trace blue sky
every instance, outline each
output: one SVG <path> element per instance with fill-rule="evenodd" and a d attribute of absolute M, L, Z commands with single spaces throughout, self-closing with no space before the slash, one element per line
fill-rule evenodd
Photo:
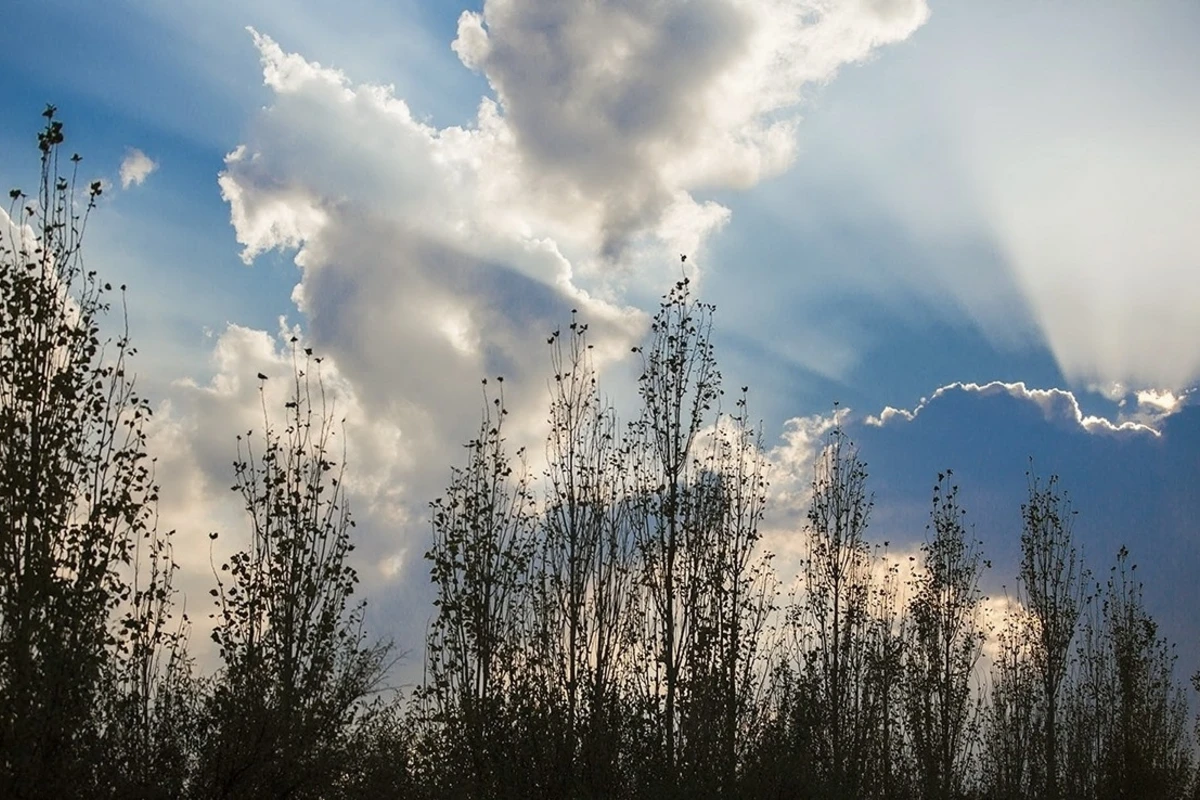
<path fill-rule="evenodd" d="M 234 431 L 255 425 L 256 373 L 286 374 L 278 334 L 285 323 L 329 356 L 330 378 L 347 413 L 367 589 L 381 630 L 419 653 L 424 607 L 425 504 L 439 491 L 477 415 L 479 377 L 503 371 L 510 379 L 515 439 L 536 442 L 544 414 L 545 337 L 575 306 L 592 323 L 608 392 L 629 405 L 629 350 L 686 252 L 703 297 L 717 303 L 717 349 L 729 385 L 749 384 L 779 473 L 802 487 L 836 400 L 870 467 L 877 495 L 877 536 L 909 549 L 920 541 L 935 472 L 951 466 L 994 565 L 988 591 L 1012 584 L 1025 468 L 1060 474 L 1080 513 L 1076 533 L 1099 576 L 1123 542 L 1142 565 L 1148 599 L 1182 649 L 1181 673 L 1200 667 L 1195 623 L 1200 414 L 1191 392 L 1200 376 L 1200 237 L 1193 222 L 1200 210 L 1200 7 L 1189 3 L 981 2 L 754 0 L 400 2 L 41 2 L 8 8 L 1 68 L 0 180 L 29 182 L 41 107 L 55 103 L 88 172 L 110 183 L 88 238 L 89 264 L 127 284 L 143 383 L 160 404 L 154 439 L 164 476 L 164 517 L 185 536 L 241 524 L 224 493 Z M 207 581 L 207 547 L 183 551 L 185 590 Z M 156 166 L 122 189 L 121 166 L 137 149 Z M 782 515 L 775 542 L 802 524 Z"/>

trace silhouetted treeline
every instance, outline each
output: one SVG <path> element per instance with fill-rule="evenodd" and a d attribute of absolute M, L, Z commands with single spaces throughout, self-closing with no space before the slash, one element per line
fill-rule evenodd
<path fill-rule="evenodd" d="M 0 797 L 25 798 L 953 798 L 1181 798 L 1198 796 L 1187 700 L 1174 675 L 1174 654 L 1147 612 L 1125 548 L 1100 580 L 1090 573 L 1078 553 L 1074 511 L 1058 480 L 1030 474 L 1027 501 L 1012 514 L 1022 553 L 1015 597 L 988 602 L 979 587 L 986 563 L 949 470 L 935 477 L 923 546 L 910 561 L 867 539 L 873 504 L 865 461 L 841 427 L 833 428 L 814 464 L 807 519 L 788 535 L 804 547 L 798 575 L 780 576 L 763 540 L 772 472 L 743 390 L 726 399 L 711 339 L 714 308 L 695 299 L 685 278 L 664 296 L 638 357 L 640 402 L 633 419 L 621 421 L 599 387 L 586 325 L 576 319 L 550 336 L 548 430 L 544 452 L 509 451 L 502 381 L 486 382 L 480 428 L 431 509 L 430 570 L 434 591 L 422 684 L 407 697 L 384 691 L 391 647 L 366 635 L 349 557 L 354 546 L 336 427 L 321 390 L 319 361 L 293 341 L 294 381 L 278 409 L 263 395 L 263 426 L 232 441 L 231 489 L 245 504 L 249 546 L 225 560 L 214 557 L 211 626 L 219 666 L 201 671 L 188 653 L 189 622 L 174 588 L 173 533 L 158 530 L 156 469 L 143 432 L 151 406 L 134 388 L 128 332 L 104 333 L 113 289 L 83 264 L 80 243 L 102 184 L 76 185 L 77 156 L 62 165 L 63 127 L 47 108 L 38 191 L 11 193 L 10 224 L 0 232 Z"/>

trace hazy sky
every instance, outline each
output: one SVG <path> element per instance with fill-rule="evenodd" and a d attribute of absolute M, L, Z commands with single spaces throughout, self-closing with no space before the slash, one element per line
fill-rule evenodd
<path fill-rule="evenodd" d="M 1195 610 L 1200 602 L 1200 411 L 1192 393 L 1200 375 L 1200 11 L 1196 2 L 833 0 L 344 0 L 340 2 L 114 0 L 101 4 L 46 0 L 7 8 L 0 60 L 0 180 L 31 185 L 40 109 L 54 102 L 86 170 L 109 184 L 88 236 L 88 264 L 128 285 L 141 382 L 159 407 L 151 441 L 159 460 L 165 525 L 178 528 L 184 587 L 195 606 L 208 601 L 208 530 L 245 533 L 229 488 L 235 433 L 259 425 L 256 373 L 287 375 L 282 336 L 295 330 L 320 353 L 346 423 L 363 577 L 375 627 L 419 659 L 427 609 L 427 502 L 440 492 L 478 418 L 480 377 L 506 375 L 514 441 L 536 443 L 545 423 L 546 334 L 567 322 L 572 307 L 590 324 L 608 394 L 631 409 L 631 350 L 661 295 L 685 266 L 706 299 L 717 303 L 717 353 L 730 386 L 750 385 L 776 473 L 771 542 L 785 553 L 799 530 L 812 456 L 838 402 L 870 468 L 877 499 L 873 537 L 903 552 L 921 541 L 935 472 L 955 468 L 966 507 L 994 563 L 987 590 L 1013 585 L 1025 469 L 1059 473 L 1079 512 L 1075 531 L 1101 579 L 1122 542 L 1140 563 L 1148 600 L 1182 650 L 1181 675 L 1200 667 Z"/>

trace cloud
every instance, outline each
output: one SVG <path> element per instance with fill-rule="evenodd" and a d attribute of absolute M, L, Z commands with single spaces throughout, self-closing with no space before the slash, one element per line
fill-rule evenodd
<path fill-rule="evenodd" d="M 1200 663 L 1193 614 L 1200 588 L 1193 577 L 1200 562 L 1200 541 L 1195 534 L 1200 498 L 1195 489 L 1200 443 L 1200 409 L 1188 400 L 1152 424 L 1110 420 L 1084 425 L 1073 394 L 1060 389 L 1036 390 L 1017 384 L 994 383 L 979 385 L 960 384 L 944 387 L 921 404 L 908 422 L 898 415 L 885 424 L 847 426 L 868 463 L 875 506 L 870 536 L 874 542 L 886 538 L 899 545 L 922 541 L 929 518 L 930 490 L 938 473 L 952 468 L 963 505 L 992 567 L 983 578 L 984 592 L 999 599 L 1005 585 L 1012 596 L 1020 563 L 1021 504 L 1028 501 L 1028 473 L 1059 476 L 1077 516 L 1073 531 L 1086 563 L 1095 575 L 1103 575 L 1121 545 L 1127 546 L 1141 565 L 1148 605 L 1161 624 L 1162 633 L 1180 645 L 1180 674 L 1190 674 Z"/>
<path fill-rule="evenodd" d="M 888 406 L 878 415 L 867 415 L 863 421 L 866 426 L 881 427 L 898 422 L 912 422 L 931 404 L 951 393 L 967 393 L 988 397 L 1002 394 L 1031 403 L 1039 408 L 1047 421 L 1063 421 L 1077 426 L 1087 432 L 1112 434 L 1140 432 L 1157 436 L 1160 431 L 1150 423 L 1168 415 L 1182 407 L 1182 403 L 1169 393 L 1142 392 L 1138 394 L 1139 404 L 1143 403 L 1142 396 L 1146 397 L 1145 403 L 1158 412 L 1155 416 L 1144 415 L 1137 419 L 1119 419 L 1115 422 L 1103 417 L 1084 414 L 1075 395 L 1070 391 L 1056 388 L 1046 389 L 1030 389 L 1022 382 L 993 381 L 985 384 L 956 382 L 938 388 L 929 398 L 924 398 L 911 410 L 899 409 Z"/>
<path fill-rule="evenodd" d="M 572 307 L 591 325 L 601 369 L 639 337 L 647 317 L 623 301 L 632 280 L 657 295 L 681 252 L 695 253 L 729 217 L 726 208 L 692 196 L 692 189 L 743 187 L 784 168 L 794 153 L 795 108 L 806 85 L 830 79 L 841 65 L 866 58 L 876 46 L 907 37 L 929 14 L 923 2 L 863 3 L 754 3 L 724 0 L 556 4 L 531 1 L 485 3 L 482 14 L 464 13 L 454 47 L 463 62 L 486 75 L 496 94 L 482 100 L 473 126 L 440 128 L 425 124 L 388 87 L 354 83 L 343 73 L 286 51 L 270 37 L 251 31 L 273 101 L 253 121 L 242 144 L 228 155 L 219 183 L 247 263 L 269 250 L 295 250 L 302 277 L 293 294 L 316 346 L 334 356 L 373 414 L 391 414 L 430 457 L 441 457 L 468 433 L 457 420 L 471 419 L 478 399 L 462 391 L 482 375 L 503 372 L 510 380 L 514 428 L 537 429 L 531 404 L 544 358 L 529 346 L 560 324 Z M 594 269 L 618 256 L 633 272 Z"/>
<path fill-rule="evenodd" d="M 723 217 L 712 205 L 697 205 L 690 194 L 697 189 L 725 188 L 744 189 L 787 168 L 795 155 L 797 111 L 806 87 L 831 79 L 842 65 L 863 60 L 879 46 L 905 39 L 929 17 L 925 0 L 892 0 L 830 3 L 819 0 L 656 0 L 649 2 L 560 3 L 553 0 L 488 0 L 481 13 L 463 12 L 453 48 L 465 65 L 485 75 L 496 94 L 498 107 L 535 193 L 566 207 L 586 225 L 600 252 L 615 259 L 641 234 L 656 231 L 667 216 L 699 216 L 698 227 L 712 229 Z"/>
<path fill-rule="evenodd" d="M 480 399 L 471 389 L 482 375 L 502 373 L 508 378 L 511 429 L 533 441 L 542 425 L 540 379 L 546 358 L 533 346 L 577 309 L 591 327 L 599 367 L 613 363 L 641 334 L 647 317 L 622 301 L 628 279 L 659 289 L 678 252 L 694 252 L 729 217 L 725 208 L 691 196 L 691 188 L 747 185 L 785 167 L 793 148 L 794 107 L 805 84 L 829 79 L 843 63 L 864 59 L 878 45 L 905 37 L 928 15 L 923 3 L 801 4 L 709 1 L 548 5 L 536 2 L 488 2 L 481 15 L 464 14 L 455 47 L 463 61 L 486 74 L 497 96 L 483 99 L 473 126 L 437 128 L 420 121 L 388 87 L 354 83 L 343 73 L 287 52 L 268 36 L 251 31 L 273 101 L 252 121 L 242 144 L 229 154 L 219 181 L 246 262 L 272 250 L 294 250 L 301 277 L 293 293 L 314 346 L 334 359 L 369 414 L 391 418 L 406 435 L 405 447 L 414 463 L 442 463 L 470 433 Z M 618 276 L 588 268 L 620 251 L 629 265 L 660 262 L 650 273 Z M 437 485 L 424 476 L 418 489 L 422 504 Z M 550 59 L 536 71 L 526 57 Z"/>
<path fill-rule="evenodd" d="M 836 223 L 854 225 L 858 208 L 872 207 L 877 233 L 881 216 L 901 228 L 900 246 L 915 251 L 909 259 L 893 253 L 880 261 L 892 269 L 862 270 L 856 293 L 886 285 L 900 310 L 915 294 L 937 314 L 949 309 L 979 325 L 997 346 L 1046 346 L 1071 387 L 1119 382 L 1136 389 L 1151 387 L 1186 388 L 1200 378 L 1200 281 L 1200 227 L 1193 224 L 1200 201 L 1200 154 L 1193 144 L 1200 126 L 1200 50 L 1194 44 L 1200 12 L 1189 3 L 1146 7 L 1105 3 L 1082 15 L 1068 4 L 1025 3 L 999 4 L 969 1 L 944 5 L 921 32 L 921 47 L 908 49 L 885 70 L 871 71 L 844 100 L 808 130 L 812 160 L 841 194 L 851 196 Z"/>
<path fill-rule="evenodd" d="M 139 149 L 129 148 L 120 166 L 119 173 L 122 188 L 127 189 L 134 185 L 138 186 L 142 185 L 148 176 L 158 168 L 158 164 Z"/>
<path fill-rule="evenodd" d="M 794 520 L 802 519 L 812 494 L 811 484 L 815 466 L 826 445 L 826 437 L 835 427 L 849 420 L 850 408 L 841 408 L 831 414 L 792 418 L 785 422 L 781 436 L 781 443 L 771 448 L 766 454 L 769 469 L 771 510 L 773 515 Z"/>
<path fill-rule="evenodd" d="M 303 318 L 303 341 L 325 357 L 326 376 L 345 414 L 351 491 L 367 592 L 384 606 L 427 608 L 423 552 L 428 531 L 427 502 L 440 493 L 480 417 L 480 378 L 504 374 L 509 446 L 527 446 L 534 475 L 543 447 L 548 356 L 539 345 L 576 310 L 590 330 L 596 364 L 606 378 L 644 332 L 648 317 L 626 297 L 654 297 L 678 272 L 678 252 L 689 253 L 688 268 L 701 261 L 706 241 L 729 219 L 728 209 L 692 194 L 703 189 L 742 188 L 785 168 L 794 154 L 795 107 L 805 86 L 830 79 L 840 65 L 866 58 L 875 47 L 905 37 L 928 15 L 924 3 L 756 3 L 722 0 L 562 4 L 488 1 L 481 16 L 463 15 L 454 47 L 462 61 L 486 75 L 496 95 L 482 99 L 471 125 L 438 128 L 427 123 L 387 86 L 354 82 L 347 74 L 281 48 L 270 36 L 251 30 L 271 99 L 251 120 L 217 180 L 245 262 L 272 251 L 291 252 L 299 272 L 291 297 Z M 222 523 L 236 530 L 239 516 L 227 497 L 233 433 L 262 424 L 256 373 L 266 374 L 270 403 L 291 365 L 281 340 L 300 333 L 284 326 L 275 334 L 230 324 L 215 340 L 210 381 L 184 380 L 173 387 L 155 438 L 173 451 L 179 503 L 164 514 L 182 529 L 200 518 L 197 505 L 214 493 L 226 505 Z M 420 649 L 424 620 L 417 613 L 392 630 L 401 649 Z M 207 580 L 207 550 L 182 556 L 197 587 Z"/>
<path fill-rule="evenodd" d="M 1173 413 L 1179 410 L 1186 401 L 1186 394 L 1182 393 L 1178 394 L 1164 390 L 1145 390 L 1136 392 L 1136 399 L 1139 408 L 1145 408 L 1166 415 Z"/>

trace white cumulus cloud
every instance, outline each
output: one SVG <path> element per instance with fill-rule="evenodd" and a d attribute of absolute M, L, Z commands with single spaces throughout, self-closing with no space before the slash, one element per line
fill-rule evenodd
<path fill-rule="evenodd" d="M 119 176 L 123 190 L 135 185 L 139 186 L 143 184 L 147 177 L 158 168 L 158 164 L 138 148 L 129 148 L 119 168 Z"/>
<path fill-rule="evenodd" d="M 595 3 L 564 3 L 553 0 L 487 0 L 481 13 L 464 12 L 453 47 L 465 65 L 482 73 L 494 88 L 504 125 L 521 156 L 527 178 L 538 195 L 566 207 L 587 227 L 601 253 L 617 258 L 640 233 L 656 230 L 665 217 L 689 213 L 716 223 L 715 210 L 692 200 L 695 189 L 746 188 L 785 169 L 795 156 L 798 109 L 806 87 L 831 79 L 842 65 L 863 60 L 878 46 L 905 39 L 929 17 L 925 0 L 862 0 L 854 3 L 823 0 L 611 0 Z"/>
<path fill-rule="evenodd" d="M 480 15 L 464 14 L 454 46 L 463 62 L 486 75 L 495 94 L 482 99 L 470 126 L 438 128 L 425 122 L 390 87 L 365 83 L 285 49 L 267 35 L 251 31 L 271 97 L 227 157 L 218 182 L 246 262 L 275 249 L 292 252 L 299 271 L 292 297 L 303 318 L 303 338 L 326 360 L 347 417 L 352 500 L 368 519 L 357 529 L 375 569 L 368 577 L 397 587 L 422 585 L 427 502 L 439 494 L 479 421 L 482 376 L 503 375 L 510 445 L 527 445 L 536 462 L 545 425 L 546 336 L 568 322 L 573 308 L 589 326 L 597 366 L 606 374 L 644 333 L 647 316 L 627 297 L 657 294 L 679 271 L 678 253 L 689 253 L 688 269 L 701 262 L 705 241 L 730 218 L 727 208 L 697 195 L 703 189 L 744 187 L 783 169 L 794 155 L 796 110 L 806 85 L 830 79 L 840 65 L 866 58 L 876 46 L 906 37 L 928 15 L 924 2 L 752 2 L 733 0 L 577 3 L 487 0 Z M 159 435 L 194 464 L 178 517 L 227 471 L 232 429 L 252 426 L 261 413 L 254 375 L 285 372 L 289 365 L 275 335 L 234 325 L 217 337 L 210 383 L 180 383 Z M 411 627 L 395 631 L 400 648 L 419 648 L 423 619 L 413 618 Z"/>
<path fill-rule="evenodd" d="M 510 1 L 485 3 L 482 14 L 463 14 L 454 46 L 465 63 L 487 75 L 496 96 L 483 98 L 472 126 L 437 128 L 421 120 L 389 87 L 354 83 L 348 75 L 286 51 L 268 36 L 252 31 L 272 98 L 228 157 L 219 182 L 247 262 L 272 249 L 293 250 L 302 273 L 293 294 L 315 347 L 333 358 L 369 413 L 393 420 L 404 432 L 411 459 L 441 463 L 468 434 L 480 397 L 471 389 L 483 375 L 504 373 L 514 433 L 540 431 L 544 356 L 536 345 L 575 308 L 591 326 L 601 369 L 641 336 L 646 316 L 622 300 L 629 279 L 657 289 L 678 265 L 678 252 L 694 253 L 729 216 L 725 208 L 691 194 L 702 187 L 729 188 L 750 184 L 783 168 L 793 156 L 796 109 L 806 85 L 830 79 L 841 65 L 866 58 L 876 46 L 907 37 L 929 14 L 923 2 L 835 3 L 726 1 L 566 4 Z M 650 271 L 590 270 L 619 254 L 628 267 L 657 263 Z M 420 488 L 422 504 L 437 486 L 426 476 Z"/>

